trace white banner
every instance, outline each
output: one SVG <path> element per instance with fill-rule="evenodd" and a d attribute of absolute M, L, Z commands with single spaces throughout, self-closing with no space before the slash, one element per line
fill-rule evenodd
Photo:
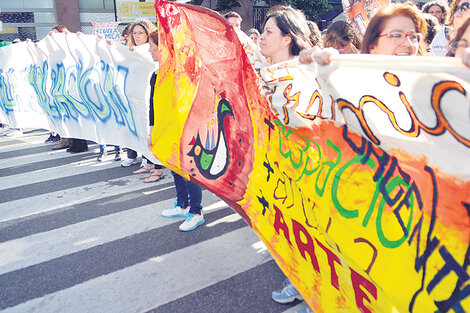
<path fill-rule="evenodd" d="M 48 36 L 36 44 L 28 41 L 0 48 L 0 121 L 14 127 L 44 128 L 58 132 L 61 136 L 91 140 L 101 144 L 112 144 L 130 148 L 140 152 L 148 158 L 155 160 L 147 146 L 149 131 L 149 118 L 150 76 L 157 68 L 148 51 L 147 44 L 133 51 L 119 44 L 110 45 L 93 35 L 77 35 L 72 33 Z"/>

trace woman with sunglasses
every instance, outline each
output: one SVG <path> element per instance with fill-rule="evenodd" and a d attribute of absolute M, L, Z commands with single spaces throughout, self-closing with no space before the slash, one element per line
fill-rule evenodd
<path fill-rule="evenodd" d="M 450 35 L 450 38 L 453 40 L 456 36 L 458 30 L 470 16 L 470 0 L 454 0 L 451 5 L 451 13 L 449 21 L 452 26 L 453 30 Z"/>
<path fill-rule="evenodd" d="M 408 56 L 425 55 L 425 49 L 422 42 L 423 36 L 426 32 L 426 22 L 419 11 L 415 6 L 405 3 L 392 4 L 381 10 L 373 17 L 368 26 L 364 35 L 361 45 L 361 54 L 368 54 L 391 55 L 402 56 Z M 324 65 L 330 63 L 330 55 L 339 53 L 333 49 L 326 49 L 314 54 L 315 61 L 320 64 Z M 300 58 L 301 63 L 310 63 L 312 60 L 312 53 L 314 50 L 301 51 Z"/>
<path fill-rule="evenodd" d="M 470 68 L 470 18 L 468 18 L 459 29 L 454 40 L 451 44 L 451 48 L 447 56 L 453 56 L 461 59 L 463 64 Z"/>

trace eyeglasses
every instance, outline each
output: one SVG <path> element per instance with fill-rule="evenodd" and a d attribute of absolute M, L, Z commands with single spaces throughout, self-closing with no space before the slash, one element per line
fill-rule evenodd
<path fill-rule="evenodd" d="M 460 10 L 462 10 L 462 12 L 466 12 L 469 8 L 470 7 L 470 3 L 468 2 L 466 2 L 456 6 L 454 8 L 454 14 L 458 12 Z"/>
<path fill-rule="evenodd" d="M 145 32 L 139 31 L 137 32 L 133 32 L 133 36 L 143 35 L 147 35 L 147 33 Z"/>
<path fill-rule="evenodd" d="M 380 35 L 377 37 L 385 37 L 385 36 L 392 39 L 392 41 L 396 44 L 401 44 L 406 38 L 410 38 L 411 43 L 419 43 L 423 37 L 421 33 L 407 33 L 400 31 L 394 31 L 389 33 Z"/>

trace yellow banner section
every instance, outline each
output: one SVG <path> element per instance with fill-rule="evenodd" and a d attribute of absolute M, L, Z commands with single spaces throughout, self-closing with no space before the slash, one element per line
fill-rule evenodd
<path fill-rule="evenodd" d="M 155 125 L 152 135 L 154 152 L 165 166 L 177 171 L 216 194 L 242 216 L 264 242 L 275 260 L 314 312 L 470 312 L 470 182 L 468 126 L 469 81 L 468 69 L 459 67 L 448 60 L 436 60 L 440 68 L 434 68 L 421 57 L 412 59 L 394 57 L 378 58 L 355 56 L 350 59 L 338 58 L 333 68 L 302 67 L 297 60 L 260 68 L 263 96 L 256 74 L 237 33 L 219 14 L 199 7 L 161 1 L 156 3 L 159 16 L 160 66 L 155 91 Z"/>
<path fill-rule="evenodd" d="M 0 33 L 5 34 L 18 33 L 18 28 L 16 27 L 3 27 L 2 31 L 0 31 Z"/>
<path fill-rule="evenodd" d="M 153 2 L 144 2 L 116 1 L 116 10 L 118 18 L 118 21 L 133 21 L 138 18 L 146 18 L 155 22 L 156 18 L 156 11 Z"/>

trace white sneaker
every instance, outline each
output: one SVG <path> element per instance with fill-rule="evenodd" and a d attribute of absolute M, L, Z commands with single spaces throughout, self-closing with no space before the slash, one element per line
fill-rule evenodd
<path fill-rule="evenodd" d="M 20 129 L 9 128 L 11 129 L 3 134 L 3 135 L 9 137 L 14 137 L 23 135 L 23 131 Z"/>
<path fill-rule="evenodd" d="M 8 131 L 9 133 L 10 127 L 4 124 L 1 128 L 0 126 L 0 136 L 4 136 Z"/>
<path fill-rule="evenodd" d="M 122 163 L 121 161 L 121 166 L 125 167 L 129 167 L 130 166 L 138 163 L 136 159 L 125 159 Z"/>
<path fill-rule="evenodd" d="M 199 216 L 199 214 L 193 214 L 189 213 L 187 219 L 179 226 L 179 230 L 184 231 L 189 231 L 193 230 L 205 222 L 202 212 Z"/>
<path fill-rule="evenodd" d="M 186 217 L 189 211 L 189 207 L 188 207 L 185 209 L 182 208 L 175 203 L 174 207 L 171 209 L 167 209 L 161 212 L 162 216 L 167 217 Z"/>

